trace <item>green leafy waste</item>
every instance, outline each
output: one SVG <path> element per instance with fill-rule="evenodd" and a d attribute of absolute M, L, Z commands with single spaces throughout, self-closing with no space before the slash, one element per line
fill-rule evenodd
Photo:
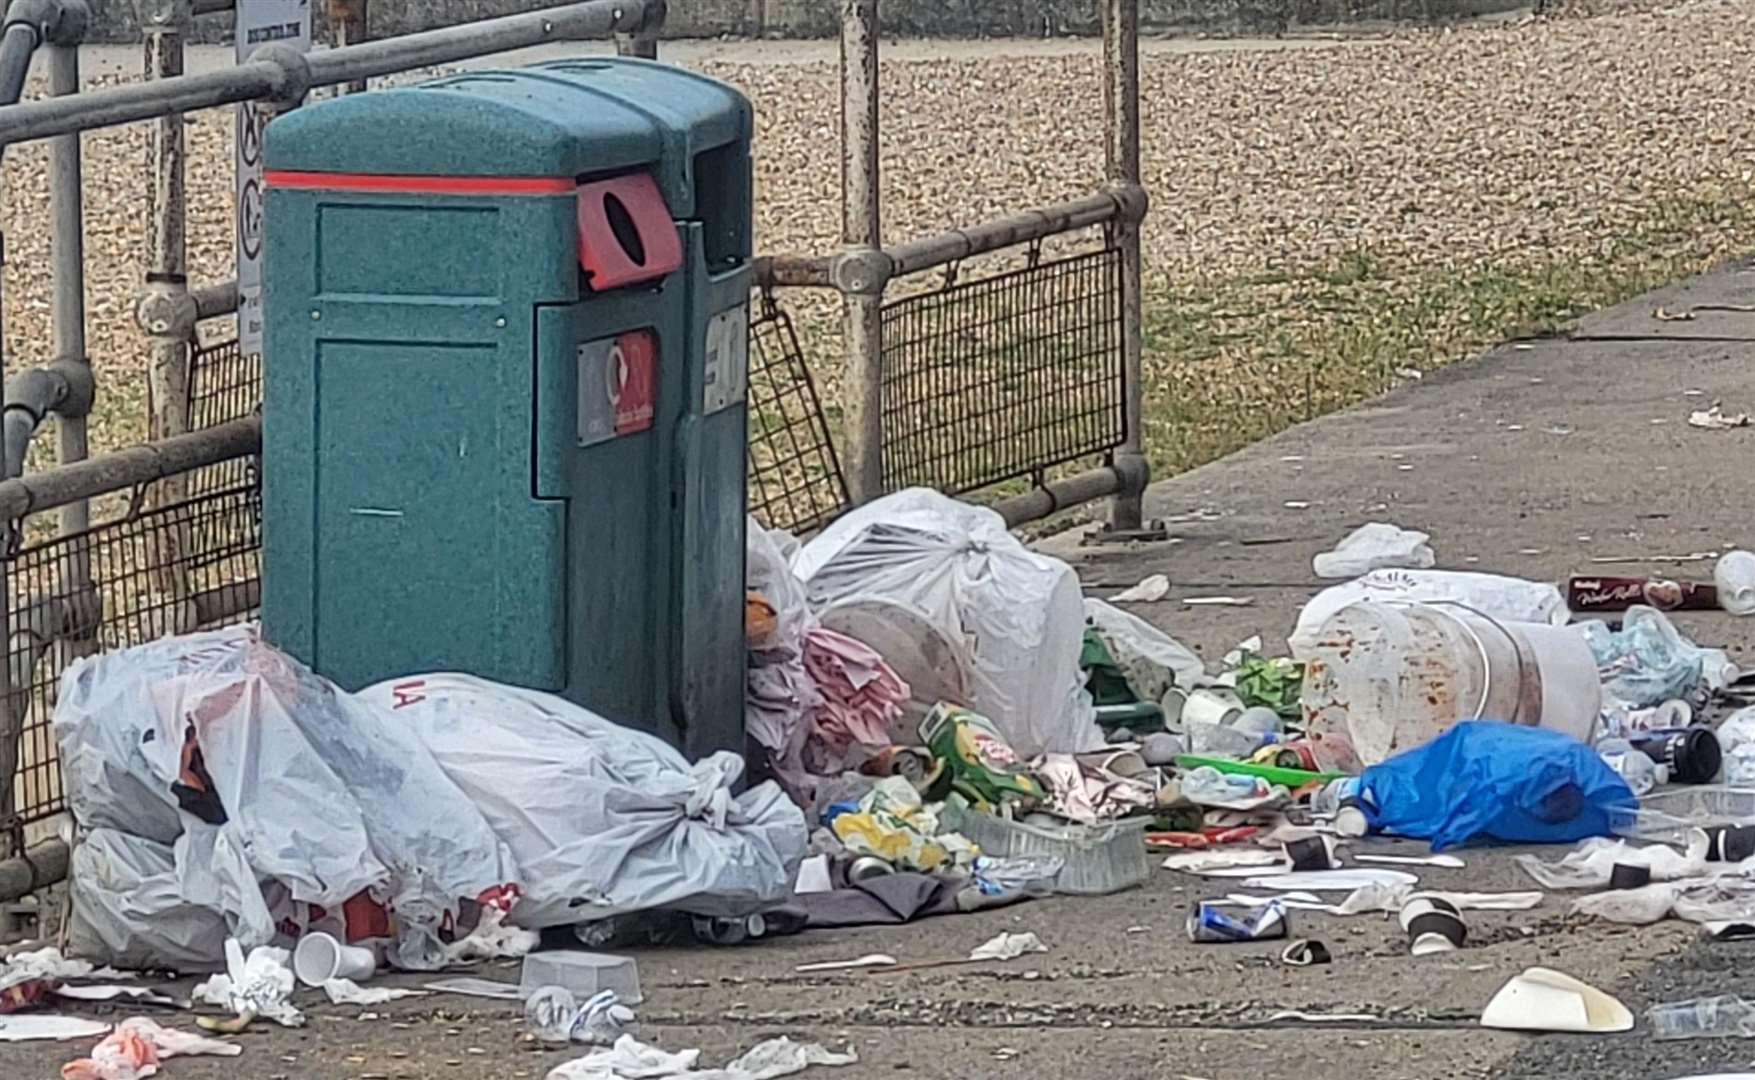
<path fill-rule="evenodd" d="M 1299 702 L 1304 672 L 1304 666 L 1286 657 L 1270 658 L 1245 650 L 1235 669 L 1235 692 L 1247 707 L 1260 706 L 1270 708 L 1285 721 L 1297 720 L 1301 714 Z"/>

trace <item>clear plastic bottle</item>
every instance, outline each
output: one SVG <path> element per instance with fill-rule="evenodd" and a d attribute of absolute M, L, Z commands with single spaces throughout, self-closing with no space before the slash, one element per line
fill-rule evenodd
<path fill-rule="evenodd" d="M 1261 739 L 1227 725 L 1203 721 L 1185 721 L 1186 735 L 1192 754 L 1204 756 L 1215 756 L 1242 759 L 1249 757 L 1261 744 Z"/>
<path fill-rule="evenodd" d="M 1283 725 L 1280 717 L 1274 710 L 1263 706 L 1253 706 L 1244 710 L 1229 726 L 1255 740 L 1258 745 L 1277 740 L 1283 731 Z"/>
<path fill-rule="evenodd" d="M 1361 780 L 1357 777 L 1342 777 L 1329 782 L 1311 796 L 1310 809 L 1314 816 L 1325 817 L 1334 815 L 1342 805 L 1356 799 L 1361 786 Z"/>
<path fill-rule="evenodd" d="M 1599 741 L 1596 747 L 1600 757 L 1623 778 L 1636 796 L 1643 796 L 1653 790 L 1661 781 L 1660 768 L 1650 756 L 1632 746 L 1626 739 L 1612 738 Z"/>
<path fill-rule="evenodd" d="M 1712 997 L 1660 1004 L 1647 1009 L 1646 1018 L 1654 1039 L 1673 1040 L 1696 1038 L 1755 1038 L 1755 1004 L 1733 995 L 1721 995 Z"/>
<path fill-rule="evenodd" d="M 1226 808 L 1247 808 L 1268 797 L 1272 790 L 1267 781 L 1256 777 L 1224 774 L 1209 766 L 1201 766 L 1189 772 L 1182 780 L 1180 790 L 1182 797 L 1198 805 Z"/>
<path fill-rule="evenodd" d="M 579 1009 L 574 995 L 565 988 L 551 985 L 538 988 L 525 1001 L 524 1016 L 537 1038 L 545 1042 L 560 1043 L 570 1042 L 572 1022 Z"/>
<path fill-rule="evenodd" d="M 570 991 L 563 987 L 550 985 L 539 988 L 525 1000 L 524 1016 L 539 1040 L 554 1043 L 584 1042 L 596 1045 L 612 1045 L 621 1034 L 637 1030 L 633 1010 L 621 1004 L 614 990 L 600 991 L 581 1005 Z"/>

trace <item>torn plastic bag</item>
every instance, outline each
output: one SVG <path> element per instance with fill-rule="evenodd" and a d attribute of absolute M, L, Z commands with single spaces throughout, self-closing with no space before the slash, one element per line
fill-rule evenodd
<path fill-rule="evenodd" d="M 1375 570 L 1396 568 L 1427 569 L 1435 565 L 1436 559 L 1428 533 L 1405 529 L 1391 523 L 1371 522 L 1357 528 L 1331 550 L 1315 555 L 1312 568 L 1319 578 L 1354 578 Z"/>
<path fill-rule="evenodd" d="M 1611 819 L 1635 810 L 1637 801 L 1623 779 L 1587 745 L 1561 732 L 1488 721 L 1462 721 L 1430 743 L 1405 751 L 1364 771 L 1360 787 L 1360 803 L 1372 828 L 1405 836 L 1430 839 L 1434 852 L 1482 837 L 1517 843 L 1563 843 L 1611 833 Z"/>
<path fill-rule="evenodd" d="M 751 639 L 748 643 L 750 650 L 782 659 L 797 657 L 801 649 L 801 639 L 810 622 L 810 613 L 804 585 L 794 574 L 790 565 L 790 555 L 797 547 L 797 540 L 782 530 L 766 530 L 753 517 L 748 517 L 746 536 L 746 589 L 758 595 L 774 611 L 774 627 L 771 632 Z"/>
<path fill-rule="evenodd" d="M 1022 758 L 1045 752 L 1081 752 L 1103 745 L 1078 669 L 1085 620 L 1076 573 L 1066 563 L 1030 551 L 1007 531 L 1002 517 L 990 510 L 965 504 L 933 491 L 915 488 L 892 494 L 849 512 L 801 548 L 792 567 L 805 584 L 812 606 L 820 613 L 846 602 L 891 602 L 914 609 L 938 627 L 949 642 L 967 653 L 972 700 L 957 702 L 991 719 Z"/>
<path fill-rule="evenodd" d="M 223 913 L 190 902 L 183 896 L 169 846 L 107 828 L 92 830 L 73 848 L 70 877 L 71 905 L 67 934 L 68 953 L 121 968 L 167 968 L 184 972 L 204 971 L 224 966 L 223 945 L 230 931 Z"/>
<path fill-rule="evenodd" d="M 235 627 L 160 641 L 145 647 L 101 654 L 75 661 L 63 673 L 52 719 L 70 811 L 84 829 L 113 829 L 171 846 L 184 827 L 173 786 L 182 763 L 177 759 L 182 740 L 150 705 L 147 688 L 161 681 L 235 665 L 238 654 L 252 638 L 244 628 Z"/>
<path fill-rule="evenodd" d="M 1326 621 L 1345 606 L 1361 601 L 1430 603 L 1442 601 L 1463 605 L 1478 614 L 1504 622 L 1530 622 L 1561 626 L 1571 619 L 1564 597 L 1556 585 L 1491 574 L 1436 570 L 1386 569 L 1373 571 L 1355 580 L 1325 589 L 1310 600 L 1300 612 L 1289 642 L 1294 659 L 1306 659 Z"/>
<path fill-rule="evenodd" d="M 396 912 L 396 961 L 402 967 L 423 968 L 443 963 L 440 928 L 458 923 L 464 902 L 499 894 L 516 882 L 515 866 L 487 823 L 416 740 L 384 712 L 354 699 L 259 639 L 253 627 L 166 639 L 74 663 L 64 676 L 54 724 L 59 737 L 88 735 L 89 724 L 115 723 L 138 733 L 143 786 L 175 797 L 185 829 L 172 846 L 180 893 L 186 900 L 223 912 L 246 949 L 270 942 L 276 929 L 260 882 L 279 882 L 295 902 L 335 908 L 365 890 Z"/>
<path fill-rule="evenodd" d="M 771 781 L 734 796 L 731 790 L 743 771 L 741 758 L 721 751 L 691 766 L 680 753 L 656 737 L 618 726 L 564 699 L 451 672 L 389 680 L 361 691 L 363 700 L 389 709 L 398 723 L 424 742 L 450 777 L 486 816 L 519 863 L 525 895 L 511 913 L 511 922 L 531 928 L 578 923 L 641 910 L 666 909 L 726 917 L 748 914 L 786 900 L 807 848 L 807 832 L 803 815 Z"/>
<path fill-rule="evenodd" d="M 1083 603 L 1085 617 L 1096 631 L 1131 689 L 1142 701 L 1159 702 L 1172 685 L 1189 690 L 1205 681 L 1205 668 L 1200 658 L 1182 644 L 1144 620 L 1098 598 L 1086 598 Z"/>
<path fill-rule="evenodd" d="M 1603 620 L 1588 620 L 1578 625 L 1596 660 L 1605 698 L 1631 709 L 1649 708 L 1674 699 L 1691 697 L 1702 680 L 1706 652 L 1682 635 L 1664 613 L 1647 606 L 1633 606 L 1624 613 L 1620 630 L 1611 630 Z"/>
<path fill-rule="evenodd" d="M 1639 867 L 1648 870 L 1651 881 L 1664 882 L 1704 875 L 1708 869 L 1709 838 L 1704 830 L 1691 830 L 1686 849 L 1680 852 L 1665 844 L 1638 846 L 1624 841 L 1596 837 L 1587 840 L 1557 861 L 1545 862 L 1531 853 L 1514 856 L 1513 861 L 1542 886 L 1552 889 L 1600 889 L 1610 884 L 1615 866 Z"/>

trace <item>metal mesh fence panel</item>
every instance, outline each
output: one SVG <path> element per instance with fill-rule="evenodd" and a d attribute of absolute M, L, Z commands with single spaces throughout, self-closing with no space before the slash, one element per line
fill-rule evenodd
<path fill-rule="evenodd" d="M 1040 480 L 1048 468 L 1118 447 L 1125 438 L 1121 262 L 1119 250 L 1108 248 L 965 282 L 950 280 L 940 289 L 887 303 L 883 310 L 883 384 L 884 482 L 888 489 L 925 485 L 955 495 L 1021 476 Z"/>
<path fill-rule="evenodd" d="M 260 354 L 244 355 L 236 339 L 228 339 L 195 348 L 191 356 L 189 416 L 190 430 L 198 430 L 250 416 L 260 405 L 262 393 L 262 362 Z M 189 488 L 191 495 L 235 488 L 251 481 L 252 459 L 241 458 L 200 469 L 191 474 Z"/>
<path fill-rule="evenodd" d="M 138 511 L 85 532 L 23 547 L 11 557 L 8 660 L 14 693 L 10 714 L 22 721 L 14 793 L 14 828 L 49 817 L 66 807 L 60 769 L 49 721 L 62 668 L 77 657 L 234 621 L 253 614 L 259 601 L 261 516 L 259 489 L 250 484 L 200 495 L 173 505 Z"/>
<path fill-rule="evenodd" d="M 850 501 L 823 409 L 790 318 L 770 298 L 764 297 L 750 327 L 748 486 L 748 511 L 765 526 L 801 533 L 821 527 L 844 510 Z"/>

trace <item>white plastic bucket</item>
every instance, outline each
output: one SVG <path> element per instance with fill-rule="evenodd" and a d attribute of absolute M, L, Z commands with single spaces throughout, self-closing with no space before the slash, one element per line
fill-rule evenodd
<path fill-rule="evenodd" d="M 1306 728 L 1322 767 L 1353 771 L 1434 739 L 1460 720 L 1487 719 L 1556 729 L 1588 743 L 1593 741 L 1601 702 L 1601 689 L 1594 658 L 1582 635 L 1567 627 L 1499 621 L 1461 605 L 1361 602 L 1346 606 L 1327 619 L 1301 658 L 1307 665 L 1301 698 Z"/>

